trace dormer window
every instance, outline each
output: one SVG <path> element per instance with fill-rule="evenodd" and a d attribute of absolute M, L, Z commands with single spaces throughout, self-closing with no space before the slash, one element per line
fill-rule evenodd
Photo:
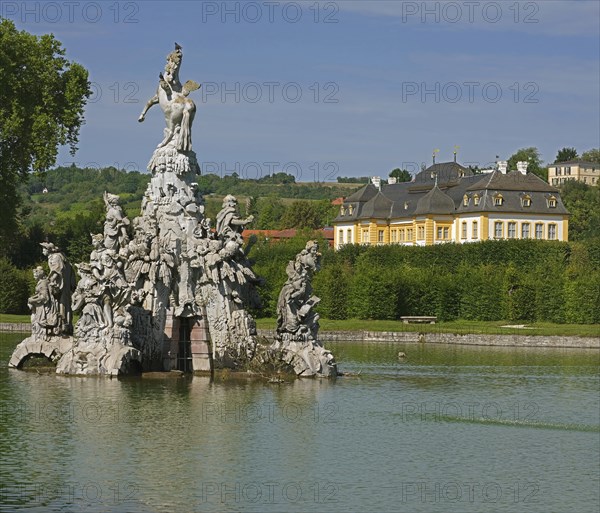
<path fill-rule="evenodd" d="M 353 205 L 349 205 L 348 209 L 349 211 L 349 215 L 353 215 L 353 211 L 354 209 Z"/>
<path fill-rule="evenodd" d="M 531 205 L 531 197 L 528 195 L 526 195 L 522 197 L 522 206 L 525 207 L 530 207 Z"/>
<path fill-rule="evenodd" d="M 556 197 L 552 196 L 550 197 L 549 197 L 547 201 L 548 203 L 548 207 L 551 208 L 555 208 L 557 205 L 557 201 Z"/>
<path fill-rule="evenodd" d="M 340 210 L 340 214 L 341 216 L 345 216 L 346 215 L 346 211 L 343 205 L 342 207 L 341 205 Z"/>
<path fill-rule="evenodd" d="M 503 204 L 503 199 L 504 199 L 502 195 L 498 193 L 499 194 L 494 195 L 493 197 L 494 205 L 497 206 L 502 206 Z"/>
<path fill-rule="evenodd" d="M 476 206 L 478 206 L 480 201 L 480 198 L 478 194 L 475 194 L 473 197 L 475 207 Z"/>
<path fill-rule="evenodd" d="M 463 206 L 468 206 L 469 204 L 469 196 L 465 194 L 463 197 Z"/>
<path fill-rule="evenodd" d="M 407 210 L 409 205 L 408 202 L 404 202 L 404 210 Z"/>

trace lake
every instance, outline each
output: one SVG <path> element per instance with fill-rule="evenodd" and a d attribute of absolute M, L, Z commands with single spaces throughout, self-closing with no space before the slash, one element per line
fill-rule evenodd
<path fill-rule="evenodd" d="M 211 380 L 207 377 L 106 379 L 63 377 L 38 371 L 8 370 L 9 355 L 24 335 L 0 333 L 0 512 L 236 512 L 510 512 L 591 512 L 600 510 L 600 352 L 596 350 L 504 348 L 385 343 L 329 343 L 343 371 L 353 374 L 334 380 L 297 380 L 290 384 L 273 385 L 263 380 Z M 406 352 L 407 358 L 398 360 L 398 351 Z"/>

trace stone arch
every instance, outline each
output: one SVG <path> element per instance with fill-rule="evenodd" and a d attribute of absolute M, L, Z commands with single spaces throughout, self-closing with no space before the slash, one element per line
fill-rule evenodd
<path fill-rule="evenodd" d="M 8 367 L 21 369 L 25 361 L 34 356 L 43 356 L 54 362 L 58 361 L 66 349 L 71 346 L 71 337 L 53 337 L 51 341 L 41 340 L 37 340 L 32 336 L 22 341 L 15 349 L 8 364 Z M 67 348 L 61 347 L 65 341 Z"/>

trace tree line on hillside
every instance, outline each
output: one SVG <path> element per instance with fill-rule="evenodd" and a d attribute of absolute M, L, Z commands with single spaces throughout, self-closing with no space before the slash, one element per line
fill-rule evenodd
<path fill-rule="evenodd" d="M 39 243 L 45 241 L 52 241 L 64 250 L 70 260 L 77 263 L 88 259 L 91 248 L 90 233 L 102 232 L 105 210 L 101 194 L 106 191 L 119 195 L 125 212 L 131 219 L 139 215 L 142 197 L 151 176 L 135 171 L 128 172 L 111 167 L 99 169 L 70 166 L 53 169 L 43 174 L 31 174 L 27 182 L 20 186 L 21 206 L 16 217 L 18 222 L 10 237 L 0 247 L 0 257 L 6 258 L 19 268 L 30 268 L 43 260 Z M 249 229 L 319 228 L 330 225 L 339 208 L 332 205 L 330 200 L 292 200 L 273 195 L 265 197 L 239 196 L 242 215 L 254 215 L 255 219 Z M 214 220 L 222 205 L 222 197 L 207 195 L 205 199 L 207 216 Z M 284 176 L 275 176 L 282 184 L 287 180 Z M 237 189 L 243 193 L 243 183 Z M 201 188 L 204 195 L 208 193 Z"/>

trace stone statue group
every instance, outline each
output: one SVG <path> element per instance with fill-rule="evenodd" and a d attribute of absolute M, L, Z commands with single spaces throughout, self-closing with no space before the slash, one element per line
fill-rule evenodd
<path fill-rule="evenodd" d="M 91 235 L 92 248 L 89 261 L 75 265 L 79 279 L 77 284 L 74 269 L 61 251 L 51 243 L 41 244 L 48 261 L 49 274 L 39 267 L 33 272 L 37 282 L 35 294 L 28 300 L 32 313 L 32 336 L 17 347 L 10 365 L 17 367 L 31 351 L 43 352 L 58 360 L 57 372 L 68 374 L 127 374 L 136 366 L 147 370 L 168 369 L 173 340 L 180 334 L 166 334 L 170 326 L 187 318 L 193 323 L 203 322 L 209 334 L 213 367 L 240 368 L 257 357 L 257 339 L 255 323 L 248 309 L 261 307 L 256 287 L 260 282 L 249 262 L 242 235 L 243 229 L 254 219 L 240 217 L 235 196 L 226 195 L 213 229 L 211 220 L 204 215 L 204 204 L 195 179 L 200 170 L 191 147 L 191 127 L 196 107 L 187 94 L 201 86 L 189 80 L 183 87 L 178 79 L 183 50 L 176 44 L 175 51 L 170 54 L 156 94 L 146 105 L 139 120 L 143 121 L 149 108 L 158 102 L 165 115 L 166 125 L 163 139 L 155 150 L 148 166 L 152 176 L 142 202 L 140 215 L 130 222 L 115 194 L 104 193 L 106 213 L 103 233 Z M 287 268 L 288 279 L 279 296 L 277 336 L 271 350 L 281 353 L 284 361 L 299 375 L 337 375 L 334 357 L 317 341 L 318 317 L 313 308 L 319 301 L 312 293 L 311 280 L 320 267 L 317 242 L 311 241 Z M 73 328 L 73 311 L 79 312 L 79 320 Z"/>

